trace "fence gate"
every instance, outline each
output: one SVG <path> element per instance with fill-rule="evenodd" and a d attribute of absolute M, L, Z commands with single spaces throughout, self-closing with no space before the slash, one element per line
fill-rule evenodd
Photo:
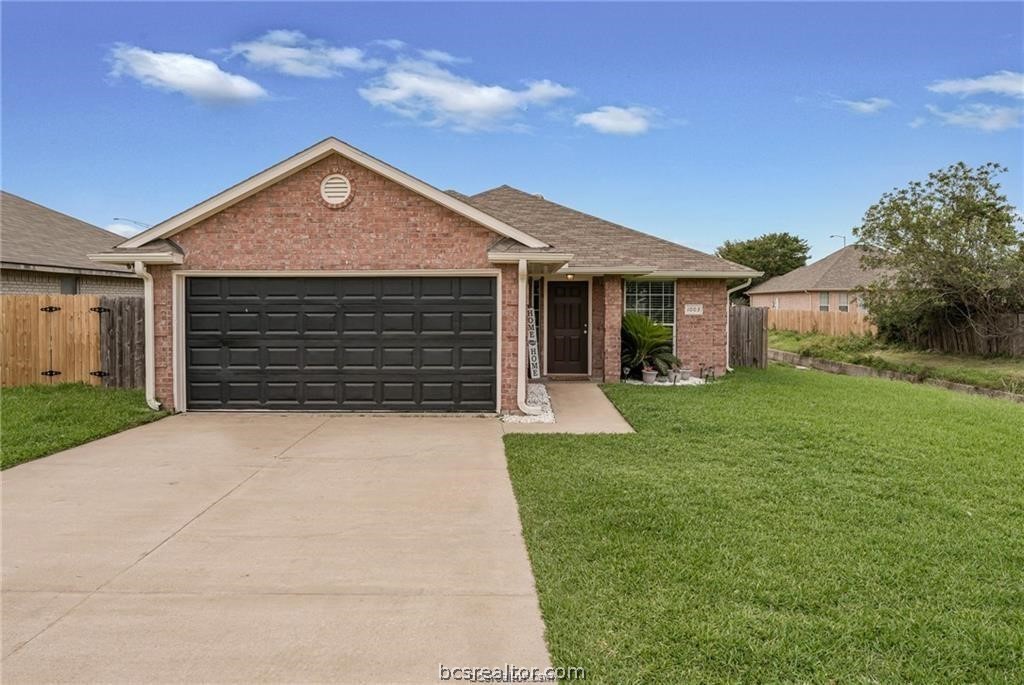
<path fill-rule="evenodd" d="M 0 378 L 3 386 L 73 382 L 119 387 L 142 387 L 144 383 L 144 313 L 142 297 L 104 297 L 93 295 L 2 295 L 0 299 Z"/>
<path fill-rule="evenodd" d="M 730 309 L 729 326 L 729 364 L 733 367 L 748 367 L 765 368 L 767 364 L 768 339 L 767 332 L 767 309 L 736 305 L 732 305 Z"/>

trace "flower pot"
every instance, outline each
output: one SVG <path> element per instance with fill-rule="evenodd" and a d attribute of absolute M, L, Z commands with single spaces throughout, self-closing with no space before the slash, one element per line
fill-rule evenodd
<path fill-rule="evenodd" d="M 679 379 L 683 381 L 689 380 L 691 376 L 691 370 L 688 368 L 684 368 L 679 370 Z"/>
<path fill-rule="evenodd" d="M 658 373 L 656 369 L 648 370 L 642 370 L 643 382 L 646 384 L 653 384 L 657 377 Z"/>

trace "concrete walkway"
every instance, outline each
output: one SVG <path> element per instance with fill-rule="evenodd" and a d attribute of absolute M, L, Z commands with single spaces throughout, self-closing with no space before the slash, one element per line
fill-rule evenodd
<path fill-rule="evenodd" d="M 555 423 L 502 423 L 505 432 L 590 434 L 611 433 L 634 433 L 633 429 L 595 383 L 579 381 L 551 381 L 546 384 L 551 401 L 555 419 Z"/>
<path fill-rule="evenodd" d="M 173 417 L 8 470 L 3 475 L 3 682 L 438 682 L 438 666 L 548 666 L 542 621 L 500 440 L 502 426 L 494 419 L 283 415 L 193 414 Z"/>

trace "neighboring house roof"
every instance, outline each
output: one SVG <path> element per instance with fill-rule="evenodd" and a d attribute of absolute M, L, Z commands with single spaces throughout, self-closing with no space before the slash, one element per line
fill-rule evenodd
<path fill-rule="evenodd" d="M 793 270 L 787 273 L 770 279 L 748 290 L 747 295 L 756 294 L 832 290 L 836 291 L 853 290 L 867 285 L 885 274 L 885 270 L 862 267 L 861 258 L 867 251 L 876 251 L 876 248 L 854 245 L 849 245 L 813 263 Z"/>
<path fill-rule="evenodd" d="M 128 248 L 140 248 L 156 239 L 167 238 L 250 196 L 332 154 L 338 154 L 503 236 L 512 238 L 530 247 L 545 247 L 543 242 L 485 213 L 454 196 L 446 193 L 333 137 L 328 138 L 269 168 L 123 242 L 119 247 Z"/>
<path fill-rule="evenodd" d="M 0 191 L 0 260 L 7 268 L 36 268 L 51 271 L 78 273 L 98 273 L 115 276 L 134 276 L 122 266 L 98 264 L 87 257 L 89 253 L 108 250 L 123 240 L 123 237 L 5 191 Z"/>
<path fill-rule="evenodd" d="M 579 272 L 668 274 L 672 273 L 697 274 L 743 278 L 760 275 L 755 270 L 570 208 L 509 186 L 505 185 L 465 198 L 468 202 L 512 225 L 519 227 L 549 244 L 549 248 L 531 249 L 506 238 L 498 241 L 491 249 L 492 255 L 500 253 L 540 255 L 548 251 L 573 255 L 564 269 Z"/>

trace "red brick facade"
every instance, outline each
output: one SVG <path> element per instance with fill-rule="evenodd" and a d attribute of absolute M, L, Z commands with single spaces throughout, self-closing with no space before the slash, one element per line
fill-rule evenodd
<path fill-rule="evenodd" d="M 604 368 L 604 383 L 615 383 L 620 380 L 621 372 L 621 321 L 624 309 L 623 298 L 623 282 L 620 276 L 604 276 L 603 281 L 604 314 L 605 330 L 603 350 Z"/>
<path fill-rule="evenodd" d="M 154 277 L 156 396 L 165 407 L 176 409 L 173 398 L 172 325 L 173 274 L 174 270 L 231 271 L 302 271 L 491 270 L 498 274 L 501 297 L 500 410 L 517 412 L 518 352 L 518 265 L 491 265 L 486 250 L 499 238 L 495 233 L 336 154 L 300 171 L 172 237 L 186 253 L 181 266 L 154 265 L 149 268 Z M 677 353 L 696 372 L 702 364 L 723 373 L 726 362 L 726 289 L 724 280 L 677 280 Z M 620 323 L 623 310 L 623 278 L 616 275 L 594 276 L 591 282 L 591 378 L 616 383 L 620 374 Z M 341 208 L 330 208 L 321 201 L 319 190 L 321 178 L 331 173 L 344 173 L 354 188 L 351 201 Z M 702 316 L 685 316 L 685 304 L 703 304 Z"/>
<path fill-rule="evenodd" d="M 156 395 L 164 406 L 173 407 L 172 358 L 172 270 L 376 270 L 496 269 L 487 259 L 487 249 L 500 237 L 483 227 L 336 154 L 312 165 L 172 237 L 186 253 L 181 267 L 151 266 L 154 279 L 156 355 Z M 501 409 L 507 411 L 516 409 L 517 338 L 517 275 L 515 265 L 501 266 L 502 341 L 501 346 Z M 319 192 L 320 179 L 331 173 L 343 173 L 352 181 L 353 200 L 340 210 L 323 205 Z"/>
<path fill-rule="evenodd" d="M 726 281 L 717 279 L 678 279 L 676 289 L 676 352 L 685 367 L 690 367 L 695 375 L 702 365 L 706 367 L 713 366 L 717 376 L 725 372 L 726 363 L 727 297 Z M 703 305 L 702 315 L 685 315 L 685 304 Z"/>

